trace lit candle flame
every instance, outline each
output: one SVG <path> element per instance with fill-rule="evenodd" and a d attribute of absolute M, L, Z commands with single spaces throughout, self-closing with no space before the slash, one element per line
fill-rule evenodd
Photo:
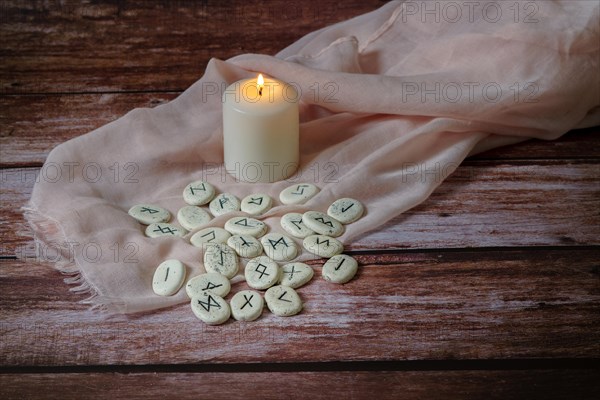
<path fill-rule="evenodd" d="M 264 85 L 264 79 L 262 74 L 259 74 L 258 78 L 257 79 L 257 86 L 259 94 L 259 96 L 262 96 L 262 92 Z"/>

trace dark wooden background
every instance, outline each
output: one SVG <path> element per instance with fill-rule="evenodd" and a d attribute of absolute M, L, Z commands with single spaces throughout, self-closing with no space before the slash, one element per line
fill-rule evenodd
<path fill-rule="evenodd" d="M 39 260 L 30 240 L 16 233 L 28 230 L 19 209 L 26 202 L 47 153 L 56 145 L 116 119 L 134 107 L 152 107 L 171 100 L 201 76 L 208 60 L 251 52 L 272 54 L 313 30 L 378 8 L 382 1 L 362 1 L 129 1 L 77 2 L 1 0 L 0 5 L 0 238 L 0 398 L 141 398 L 172 393 L 181 398 L 331 398 L 593 398 L 599 396 L 600 322 L 600 176 L 598 128 L 574 131 L 553 142 L 534 141 L 485 153 L 467 160 L 424 204 L 402 215 L 379 230 L 352 243 L 351 252 L 361 263 L 358 279 L 333 291 L 320 277 L 299 291 L 306 304 L 305 312 L 293 318 L 278 318 L 266 312 L 257 322 L 209 327 L 196 320 L 187 304 L 151 314 L 105 318 L 77 302 L 86 296 L 70 293 L 60 274 Z"/>

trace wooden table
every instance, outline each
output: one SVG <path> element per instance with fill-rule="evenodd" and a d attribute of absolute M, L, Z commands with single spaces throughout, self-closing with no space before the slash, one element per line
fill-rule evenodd
<path fill-rule="evenodd" d="M 350 251 L 360 262 L 359 278 L 331 293 L 320 278 L 299 291 L 307 304 L 304 313 L 292 318 L 279 318 L 267 313 L 254 323 L 231 322 L 219 327 L 208 327 L 193 317 L 188 304 L 154 313 L 106 319 L 77 302 L 86 296 L 70 293 L 60 274 L 37 258 L 31 240 L 17 233 L 29 231 L 18 208 L 25 204 L 46 155 L 55 145 L 112 121 L 135 107 L 152 107 L 171 100 L 201 76 L 209 57 L 224 58 L 247 52 L 273 54 L 308 32 L 377 8 L 381 1 L 307 2 L 266 1 L 224 2 L 113 1 L 89 4 L 4 0 L 1 5 L 0 183 L 1 187 L 0 252 L 0 398 L 141 398 L 175 392 L 179 398 L 232 398 L 243 393 L 251 398 L 483 398 L 581 398 L 598 396 L 600 347 L 600 160 L 598 128 L 571 132 L 555 142 L 534 141 L 485 153 L 467 160 L 425 203 L 351 244 Z M 321 262 L 314 265 L 319 276 Z"/>

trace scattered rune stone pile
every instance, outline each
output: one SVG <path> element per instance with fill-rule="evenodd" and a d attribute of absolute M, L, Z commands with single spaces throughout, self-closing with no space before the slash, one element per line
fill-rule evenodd
<path fill-rule="evenodd" d="M 268 211 L 273 206 L 273 198 L 263 193 L 251 194 L 240 200 L 232 194 L 224 193 L 217 194 L 213 185 L 203 181 L 195 181 L 186 186 L 183 192 L 183 199 L 188 205 L 181 208 L 177 213 L 178 226 L 170 222 L 171 216 L 169 211 L 159 206 L 150 204 L 140 204 L 132 206 L 128 214 L 147 227 L 144 234 L 153 238 L 173 236 L 183 237 L 190 231 L 200 228 L 215 217 L 236 211 L 245 212 L 248 216 L 230 218 L 222 227 L 212 227 L 199 230 L 190 237 L 190 244 L 204 249 L 204 266 L 207 272 L 189 279 L 185 287 L 194 315 L 207 324 L 216 325 L 226 322 L 230 317 L 242 321 L 253 321 L 261 315 L 265 304 L 272 313 L 279 316 L 291 316 L 301 312 L 303 304 L 296 290 L 313 279 L 314 270 L 308 264 L 293 261 L 300 253 L 297 244 L 290 236 L 303 240 L 302 245 L 310 253 L 327 259 L 322 269 L 322 278 L 333 283 L 342 284 L 352 280 L 358 269 L 358 263 L 353 257 L 343 254 L 343 244 L 335 238 L 343 234 L 344 226 L 360 219 L 364 212 L 364 207 L 359 201 L 349 198 L 340 198 L 330 205 L 326 213 L 316 211 L 284 214 L 280 220 L 281 227 L 289 236 L 275 232 L 267 233 L 269 226 L 256 218 Z M 186 279 L 186 267 L 180 260 L 169 259 L 162 262 L 156 269 L 152 284 L 154 292 L 161 296 L 172 296 L 180 290 Z M 313 184 L 303 183 L 284 188 L 279 197 L 282 204 L 303 204 L 319 192 L 319 188 Z M 231 289 L 231 279 L 239 273 L 240 257 L 248 260 L 244 269 L 244 275 L 247 285 L 254 290 L 243 290 L 235 293 L 228 303 L 225 299 Z M 208 205 L 208 212 L 200 206 Z M 258 291 L 264 291 L 264 299 Z"/>

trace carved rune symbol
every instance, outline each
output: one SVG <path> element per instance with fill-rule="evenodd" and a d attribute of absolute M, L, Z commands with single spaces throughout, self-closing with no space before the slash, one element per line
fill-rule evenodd
<path fill-rule="evenodd" d="M 142 207 L 140 211 L 141 212 L 146 212 L 152 214 L 157 213 L 160 211 L 156 210 L 146 207 Z"/>
<path fill-rule="evenodd" d="M 210 311 L 211 306 L 213 306 L 220 309 L 221 307 L 212 296 L 212 295 L 209 294 L 208 297 L 208 301 L 206 302 L 199 299 L 198 302 L 198 304 L 204 308 L 207 312 L 211 312 Z"/>
<path fill-rule="evenodd" d="M 298 230 L 302 230 L 302 227 L 301 229 L 300 224 L 302 224 L 302 220 L 301 219 L 297 221 L 291 220 L 290 221 L 291 223 L 296 226 Z"/>
<path fill-rule="evenodd" d="M 316 243 L 317 245 L 324 244 L 326 246 L 330 246 L 330 242 L 329 239 L 327 239 L 323 241 L 319 240 L 321 239 L 317 237 L 316 239 Z"/>
<path fill-rule="evenodd" d="M 251 247 L 251 246 L 244 238 L 240 236 L 241 241 L 243 242 L 242 245 L 242 246 L 246 246 Z"/>
<path fill-rule="evenodd" d="M 295 192 L 291 192 L 291 194 L 298 195 L 302 195 L 304 192 L 304 188 L 306 187 L 310 187 L 307 185 L 298 185 Z"/>
<path fill-rule="evenodd" d="M 286 299 L 282 298 L 287 294 L 287 291 L 284 291 L 278 298 L 279 300 L 287 302 L 291 302 L 291 300 Z"/>
<path fill-rule="evenodd" d="M 335 269 L 336 271 L 339 270 L 339 269 L 345 261 L 344 257 Z"/>
<path fill-rule="evenodd" d="M 170 267 L 168 267 L 166 273 L 166 275 L 164 281 L 167 281 L 169 273 Z"/>
<path fill-rule="evenodd" d="M 253 304 L 252 306 L 251 301 L 254 296 L 254 294 L 250 295 L 250 297 L 246 297 L 248 296 L 244 294 L 243 296 L 245 300 L 245 302 L 240 309 L 242 309 L 247 305 L 248 305 L 252 308 L 253 308 Z"/>
<path fill-rule="evenodd" d="M 295 265 L 292 265 L 292 266 L 291 270 L 288 271 L 284 270 L 283 272 L 288 274 L 290 275 L 290 279 L 292 279 L 295 273 L 299 272 L 300 271 L 295 271 Z"/>
<path fill-rule="evenodd" d="M 177 232 L 168 227 L 163 227 L 159 225 L 157 225 L 157 229 L 153 230 L 153 232 L 167 233 L 173 235 Z"/>
<path fill-rule="evenodd" d="M 326 220 L 322 217 L 317 217 L 319 218 L 315 218 L 316 221 L 321 222 L 321 223 L 330 227 L 333 228 L 333 224 L 330 220 L 324 221 Z"/>
<path fill-rule="evenodd" d="M 192 195 L 195 195 L 195 190 L 207 191 L 206 190 L 204 182 L 201 186 L 197 187 L 190 187 L 190 191 Z"/>
<path fill-rule="evenodd" d="M 225 253 L 221 250 L 220 251 L 220 265 L 224 265 L 224 261 L 223 257 Z"/>
<path fill-rule="evenodd" d="M 217 288 L 222 286 L 224 285 L 220 284 L 216 285 L 211 282 L 208 282 L 205 288 L 201 290 L 203 290 L 204 291 Z"/>
<path fill-rule="evenodd" d="M 255 198 L 256 197 L 251 197 L 251 201 L 247 202 L 250 204 L 262 205 L 263 197 L 259 197 Z"/>
<path fill-rule="evenodd" d="M 262 279 L 263 275 L 271 276 L 267 273 L 266 272 L 267 267 L 264 265 L 260 263 L 256 266 L 255 271 L 261 274 L 259 277 L 259 279 Z M 262 268 L 259 272 L 259 267 L 263 267 Z"/>
<path fill-rule="evenodd" d="M 213 230 L 201 236 L 202 237 L 212 236 L 211 237 L 211 238 L 206 241 L 209 242 L 210 242 L 216 238 L 215 231 Z"/>
<path fill-rule="evenodd" d="M 219 203 L 222 210 L 224 208 L 224 204 L 228 202 L 229 200 L 228 198 L 224 197 L 219 199 Z"/>
<path fill-rule="evenodd" d="M 248 227 L 249 226 L 247 218 L 243 218 L 235 222 L 234 224 Z"/>
<path fill-rule="evenodd" d="M 284 247 L 289 247 L 289 246 L 283 237 L 282 237 L 275 241 L 269 239 L 269 242 L 273 249 L 275 250 L 277 249 L 277 245 L 281 243 L 282 244 L 286 246 Z"/>
<path fill-rule="evenodd" d="M 348 207 L 344 208 L 342 206 L 342 210 L 340 211 L 344 212 L 348 211 L 353 205 L 354 207 L 354 203 L 351 203 Z"/>

